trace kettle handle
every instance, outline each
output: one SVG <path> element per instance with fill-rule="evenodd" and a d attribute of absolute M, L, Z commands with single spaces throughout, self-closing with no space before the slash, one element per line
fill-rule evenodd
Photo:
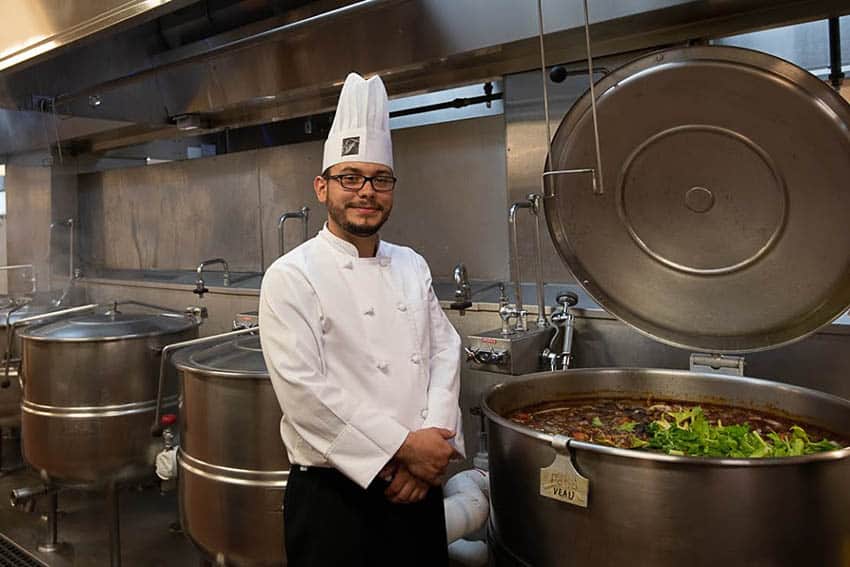
<path fill-rule="evenodd" d="M 258 327 L 248 327 L 242 329 L 205 337 L 197 338 L 169 344 L 162 347 L 157 347 L 153 350 L 161 357 L 160 362 L 160 370 L 158 380 L 154 421 L 151 427 L 151 435 L 155 437 L 162 437 L 163 425 L 161 421 L 162 415 L 162 394 L 169 357 L 172 352 L 176 350 L 192 346 L 221 341 L 228 338 L 250 333 L 257 333 Z"/>

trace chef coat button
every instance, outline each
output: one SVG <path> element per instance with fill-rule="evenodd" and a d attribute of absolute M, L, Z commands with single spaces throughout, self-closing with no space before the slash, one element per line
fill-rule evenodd
<path fill-rule="evenodd" d="M 376 365 L 378 369 L 382 371 L 386 371 L 388 367 L 388 363 L 384 361 L 378 361 Z"/>
<path fill-rule="evenodd" d="M 364 311 L 364 315 L 368 315 L 371 316 L 375 314 L 374 308 L 370 306 L 369 308 Z"/>
<path fill-rule="evenodd" d="M 407 310 L 407 306 L 404 304 L 403 303 L 399 303 L 397 306 L 397 309 L 402 312 L 404 312 Z"/>
<path fill-rule="evenodd" d="M 389 266 L 390 262 L 390 258 L 388 257 L 380 257 L 379 260 L 379 264 L 381 267 L 385 267 Z"/>
<path fill-rule="evenodd" d="M 343 264 L 343 268 L 348 269 L 353 269 L 353 262 L 349 261 L 347 261 Z"/>
<path fill-rule="evenodd" d="M 421 358 L 419 354 L 413 354 L 410 359 L 413 363 L 418 365 L 421 361 Z"/>
<path fill-rule="evenodd" d="M 426 419 L 428 414 L 428 410 L 427 408 L 420 410 L 420 416 L 423 418 L 421 419 Z"/>

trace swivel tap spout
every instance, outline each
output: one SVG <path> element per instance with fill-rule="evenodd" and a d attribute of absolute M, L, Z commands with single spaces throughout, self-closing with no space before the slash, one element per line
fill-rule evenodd
<path fill-rule="evenodd" d="M 222 258 L 217 258 L 203 261 L 198 265 L 197 270 L 196 288 L 193 292 L 201 297 L 209 291 L 205 286 L 203 275 L 204 268 L 211 265 L 220 264 L 224 266 L 223 279 L 223 283 L 225 287 L 230 286 L 230 273 L 228 263 Z"/>
<path fill-rule="evenodd" d="M 469 281 L 468 274 L 465 264 L 459 263 L 453 268 L 453 279 L 456 285 L 454 296 L 454 301 L 450 304 L 450 308 L 462 311 L 472 306 L 471 297 L 472 299 L 471 286 Z"/>
<path fill-rule="evenodd" d="M 285 212 L 279 217 L 277 226 L 279 246 L 279 256 L 281 256 L 285 253 L 284 232 L 284 226 L 286 221 L 290 219 L 301 219 L 303 227 L 303 234 L 302 241 L 306 241 L 308 238 L 308 229 L 309 213 L 310 209 L 306 206 L 302 206 L 298 211 L 293 211 Z"/>

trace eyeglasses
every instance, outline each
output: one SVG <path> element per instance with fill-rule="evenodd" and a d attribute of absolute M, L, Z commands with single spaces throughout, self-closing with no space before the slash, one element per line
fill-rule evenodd
<path fill-rule="evenodd" d="M 374 191 L 379 192 L 389 192 L 393 190 L 397 180 L 394 176 L 381 175 L 370 177 L 357 174 L 343 174 L 326 176 L 325 179 L 332 179 L 337 181 L 344 190 L 355 192 L 360 190 L 365 186 L 366 182 L 371 182 Z"/>

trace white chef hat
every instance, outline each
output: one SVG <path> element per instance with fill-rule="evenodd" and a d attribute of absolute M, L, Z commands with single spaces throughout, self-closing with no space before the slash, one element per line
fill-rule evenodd
<path fill-rule="evenodd" d="M 393 168 L 392 144 L 389 127 L 388 97 L 385 87 L 379 76 L 375 75 L 367 80 L 355 73 L 350 73 L 347 77 L 342 89 L 333 123 L 324 147 L 323 170 L 339 163 L 352 161 L 382 164 Z"/>

